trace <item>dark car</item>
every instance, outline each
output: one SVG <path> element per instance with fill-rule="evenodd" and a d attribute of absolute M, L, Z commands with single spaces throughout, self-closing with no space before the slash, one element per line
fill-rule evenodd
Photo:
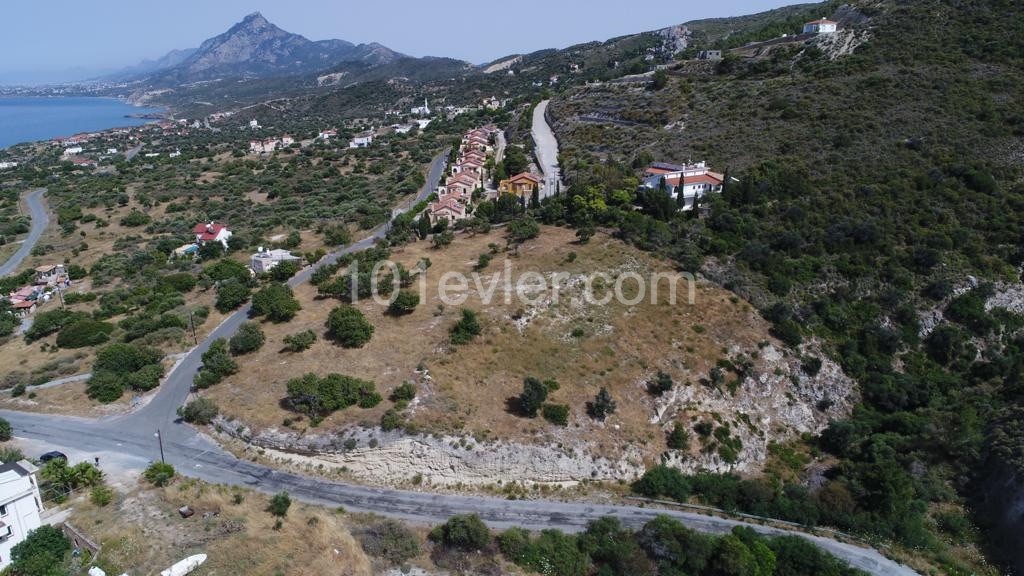
<path fill-rule="evenodd" d="M 39 461 L 44 464 L 57 459 L 67 462 L 67 457 L 64 453 L 57 451 L 51 451 L 44 454 L 39 457 Z"/>

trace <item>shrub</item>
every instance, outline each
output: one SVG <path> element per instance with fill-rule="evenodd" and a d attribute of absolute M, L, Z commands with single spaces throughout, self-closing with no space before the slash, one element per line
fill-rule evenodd
<path fill-rule="evenodd" d="M 137 210 L 132 210 L 131 212 L 122 218 L 120 222 L 122 226 L 129 227 L 134 227 L 143 226 L 151 222 L 150 217 L 146 214 Z"/>
<path fill-rule="evenodd" d="M 230 353 L 235 356 L 242 355 L 254 352 L 261 348 L 265 341 L 265 336 L 258 324 L 251 322 L 245 322 L 240 327 L 238 331 L 231 338 L 229 342 Z"/>
<path fill-rule="evenodd" d="M 89 319 L 89 315 L 83 312 L 70 311 L 65 309 L 57 309 L 38 313 L 34 316 L 32 325 L 24 332 L 25 340 L 30 343 L 57 332 L 66 325 L 83 320 Z"/>
<path fill-rule="evenodd" d="M 455 548 L 467 551 L 475 551 L 482 550 L 490 544 L 491 537 L 488 529 L 476 514 L 460 515 L 453 516 L 445 523 L 434 528 L 429 535 L 431 540 L 450 548 Z"/>
<path fill-rule="evenodd" d="M 232 359 L 228 349 L 228 342 L 221 338 L 213 341 L 207 351 L 202 354 L 202 366 L 194 381 L 195 386 L 200 389 L 208 388 L 238 371 L 237 363 Z"/>
<path fill-rule="evenodd" d="M 164 372 L 163 366 L 159 364 L 150 364 L 134 372 L 124 375 L 123 380 L 124 387 L 130 389 L 138 391 L 146 391 L 151 390 L 157 387 Z"/>
<path fill-rule="evenodd" d="M 109 487 L 105 485 L 96 485 L 91 491 L 90 496 L 90 500 L 95 506 L 104 507 L 108 505 L 112 502 L 114 495 L 114 491 Z"/>
<path fill-rule="evenodd" d="M 392 408 L 387 410 L 382 416 L 380 424 L 383 431 L 392 431 L 401 428 L 404 424 L 404 420 L 397 410 Z"/>
<path fill-rule="evenodd" d="M 548 389 L 540 380 L 534 377 L 526 377 L 523 382 L 523 390 L 518 398 L 519 403 L 519 407 L 523 414 L 531 418 L 535 417 L 547 397 Z"/>
<path fill-rule="evenodd" d="M 162 355 L 159 349 L 123 343 L 116 343 L 103 348 L 97 353 L 97 358 L 93 366 L 93 371 L 107 371 L 122 374 L 134 372 L 148 365 L 160 363 Z"/>
<path fill-rule="evenodd" d="M 82 266 L 75 264 L 70 264 L 66 266 L 66 271 L 70 280 L 78 280 L 86 277 L 88 273 L 86 269 Z"/>
<path fill-rule="evenodd" d="M 647 386 L 648 392 L 654 395 L 659 396 L 673 389 L 674 383 L 671 376 L 661 371 L 659 371 L 655 377 L 648 381 Z"/>
<path fill-rule="evenodd" d="M 10 423 L 6 419 L 0 418 L 0 442 L 4 442 L 9 441 L 12 437 L 12 428 Z"/>
<path fill-rule="evenodd" d="M 339 374 L 330 374 L 321 379 L 315 374 L 309 373 L 304 376 L 292 379 L 287 384 L 287 399 L 292 408 L 314 415 L 323 415 L 355 405 L 366 408 L 376 406 L 381 400 L 381 396 L 376 392 L 375 383 Z"/>
<path fill-rule="evenodd" d="M 293 276 L 300 270 L 301 266 L 300 262 L 291 260 L 280 262 L 271 269 L 269 273 L 270 277 L 277 282 L 285 282 Z"/>
<path fill-rule="evenodd" d="M 316 333 L 311 330 L 301 332 L 290 335 L 284 337 L 283 341 L 287 351 L 298 353 L 309 349 L 317 339 Z"/>
<path fill-rule="evenodd" d="M 392 565 L 399 565 L 419 555 L 420 551 L 419 542 L 416 534 L 397 521 L 393 520 L 385 520 L 379 523 L 373 524 L 355 534 L 366 553 L 371 556 L 382 559 Z"/>
<path fill-rule="evenodd" d="M 109 338 L 110 333 L 114 330 L 115 326 L 109 323 L 90 319 L 82 319 L 61 328 L 56 339 L 57 346 L 63 348 L 77 348 L 100 345 L 106 342 Z"/>
<path fill-rule="evenodd" d="M 667 444 L 668 448 L 678 450 L 686 450 L 689 445 L 689 435 L 685 427 L 677 421 L 667 436 Z"/>
<path fill-rule="evenodd" d="M 415 398 L 417 390 L 415 385 L 409 382 L 404 382 L 394 389 L 391 395 L 391 400 L 396 402 L 401 401 L 410 401 Z"/>
<path fill-rule="evenodd" d="M 368 322 L 362 312 L 352 306 L 341 306 L 332 310 L 326 322 L 329 336 L 345 348 L 360 348 L 370 340 L 374 331 L 373 325 Z"/>
<path fill-rule="evenodd" d="M 295 297 L 291 288 L 284 284 L 272 283 L 262 288 L 253 295 L 250 316 L 266 316 L 271 322 L 285 322 L 291 320 L 302 307 Z"/>
<path fill-rule="evenodd" d="M 31 576 L 47 576 L 65 573 L 64 566 L 65 556 L 71 549 L 71 544 L 60 529 L 49 525 L 42 525 L 30 532 L 24 541 L 17 544 L 10 550 L 10 573 Z"/>
<path fill-rule="evenodd" d="M 147 467 L 142 476 L 149 482 L 155 486 L 161 487 L 166 486 L 172 482 L 176 474 L 175 468 L 171 465 L 163 462 L 155 462 Z"/>
<path fill-rule="evenodd" d="M 463 309 L 461 313 L 461 318 L 450 330 L 450 340 L 452 344 L 457 345 L 467 344 L 480 334 L 482 330 L 475 313 L 471 310 L 467 309 Z"/>
<path fill-rule="evenodd" d="M 561 426 L 567 426 L 568 422 L 569 406 L 564 404 L 555 404 L 547 403 L 542 406 L 542 415 L 544 419 L 553 424 Z"/>
<path fill-rule="evenodd" d="M 101 371 L 93 373 L 87 384 L 87 396 L 102 403 L 109 403 L 114 402 L 122 397 L 124 390 L 124 386 L 121 377 L 114 373 Z"/>
<path fill-rule="evenodd" d="M 270 500 L 268 510 L 274 517 L 282 518 L 286 516 L 291 505 L 291 499 L 287 491 L 283 491 L 274 495 Z"/>
<path fill-rule="evenodd" d="M 599 392 L 595 397 L 594 401 L 587 403 L 587 411 L 590 416 L 599 420 L 603 420 L 609 415 L 615 412 L 616 408 L 616 403 L 612 398 L 606 388 L 602 387 Z"/>
<path fill-rule="evenodd" d="M 220 409 L 211 399 L 200 397 L 179 408 L 178 411 L 179 416 L 186 422 L 196 424 L 205 425 L 211 423 L 218 414 Z"/>
<path fill-rule="evenodd" d="M 164 275 L 160 280 L 161 287 L 169 291 L 173 291 L 181 293 L 186 293 L 192 291 L 195 287 L 197 282 L 195 276 L 186 272 Z"/>
<path fill-rule="evenodd" d="M 227 313 L 240 307 L 249 299 L 251 291 L 247 285 L 240 282 L 226 282 L 217 289 L 217 297 L 215 303 L 217 310 L 223 313 Z"/>
<path fill-rule="evenodd" d="M 214 263 L 209 265 L 204 268 L 204 274 L 214 282 L 236 281 L 240 283 L 246 284 L 250 281 L 251 275 L 249 270 L 245 265 L 233 260 L 227 258 L 223 258 Z"/>
<path fill-rule="evenodd" d="M 396 316 L 406 315 L 413 312 L 420 302 L 420 295 L 413 291 L 401 290 L 390 304 L 388 308 L 389 314 Z"/>

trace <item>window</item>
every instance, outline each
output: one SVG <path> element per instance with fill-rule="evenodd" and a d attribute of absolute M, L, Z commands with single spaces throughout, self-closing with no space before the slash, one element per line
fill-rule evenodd
<path fill-rule="evenodd" d="M 8 512 L 6 503 L 5 505 L 0 505 L 0 516 L 6 516 Z"/>

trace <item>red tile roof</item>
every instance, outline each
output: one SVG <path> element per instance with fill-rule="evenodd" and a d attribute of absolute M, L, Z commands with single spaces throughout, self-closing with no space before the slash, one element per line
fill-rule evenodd
<path fill-rule="evenodd" d="M 226 224 L 219 223 L 205 224 L 201 224 L 194 225 L 193 232 L 201 241 L 208 241 L 215 240 L 218 234 L 223 230 L 227 228 Z"/>

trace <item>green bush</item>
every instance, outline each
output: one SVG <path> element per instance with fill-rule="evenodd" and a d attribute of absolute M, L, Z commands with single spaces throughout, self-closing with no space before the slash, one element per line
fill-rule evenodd
<path fill-rule="evenodd" d="M 413 312 L 420 302 L 420 296 L 416 292 L 405 290 L 400 290 L 388 307 L 389 314 L 396 316 L 406 315 Z"/>
<path fill-rule="evenodd" d="M 285 346 L 285 350 L 296 353 L 304 351 L 310 348 L 316 342 L 317 338 L 316 333 L 311 330 L 301 332 L 285 336 L 283 340 Z"/>
<path fill-rule="evenodd" d="M 417 390 L 415 385 L 407 381 L 404 382 L 393 390 L 391 396 L 391 400 L 396 402 L 403 401 L 407 402 L 412 400 L 415 398 Z"/>
<path fill-rule="evenodd" d="M 90 494 L 90 501 L 95 505 L 99 507 L 104 507 L 108 505 L 113 501 L 114 495 L 114 491 L 109 487 L 105 485 L 98 485 L 93 487 Z"/>
<path fill-rule="evenodd" d="M 372 524 L 356 532 L 355 535 L 365 552 L 372 557 L 379 558 L 391 565 L 399 565 L 419 555 L 420 551 L 419 541 L 415 533 L 400 522 L 393 520 L 384 520 L 377 523 Z"/>
<path fill-rule="evenodd" d="M 553 424 L 561 426 L 567 426 L 568 422 L 569 406 L 564 404 L 557 404 L 547 403 L 542 406 L 542 415 L 545 420 Z"/>
<path fill-rule="evenodd" d="M 143 473 L 143 477 L 149 482 L 155 486 L 161 487 L 166 486 L 172 482 L 176 474 L 174 467 L 169 464 L 161 462 L 155 462 L 149 465 Z"/>
<path fill-rule="evenodd" d="M 215 402 L 207 398 L 200 397 L 179 408 L 178 415 L 186 422 L 196 424 L 205 425 L 210 424 L 219 413 L 219 409 Z"/>
<path fill-rule="evenodd" d="M 286 322 L 294 318 L 301 306 L 295 297 L 291 288 L 284 284 L 272 283 L 262 288 L 253 295 L 250 315 L 254 317 L 265 316 L 272 322 Z"/>
<path fill-rule="evenodd" d="M 590 416 L 599 420 L 603 420 L 609 415 L 616 411 L 616 403 L 612 398 L 606 388 L 602 387 L 599 392 L 595 397 L 594 401 L 587 403 L 587 411 Z"/>
<path fill-rule="evenodd" d="M 9 441 L 12 437 L 12 428 L 10 423 L 6 419 L 0 418 L 0 442 L 4 442 Z"/>
<path fill-rule="evenodd" d="M 526 416 L 532 418 L 536 416 L 542 405 L 547 398 L 548 388 L 538 379 L 534 377 L 526 377 L 523 382 L 523 389 L 518 398 L 519 406 L 520 411 Z"/>
<path fill-rule="evenodd" d="M 671 430 L 668 434 L 666 440 L 668 448 L 676 450 L 686 450 L 689 445 L 689 435 L 685 426 L 678 422 L 676 422 Z"/>
<path fill-rule="evenodd" d="M 470 515 L 454 515 L 445 523 L 434 528 L 429 535 L 430 539 L 447 547 L 468 551 L 479 551 L 488 547 L 491 541 L 491 534 L 478 515 L 472 514 Z"/>
<path fill-rule="evenodd" d="M 253 322 L 245 322 L 240 327 L 238 331 L 230 338 L 229 343 L 230 353 L 235 356 L 242 355 L 254 352 L 260 349 L 263 345 L 265 341 L 265 336 L 259 325 Z"/>
<path fill-rule="evenodd" d="M 122 218 L 120 222 L 122 226 L 129 227 L 134 227 L 143 226 L 150 223 L 151 219 L 148 215 L 137 210 L 132 210 L 131 212 Z"/>
<path fill-rule="evenodd" d="M 463 309 L 461 313 L 461 318 L 450 330 L 450 340 L 453 345 L 460 345 L 467 344 L 480 334 L 482 329 L 477 319 L 476 313 L 468 309 Z"/>
<path fill-rule="evenodd" d="M 238 371 L 238 366 L 231 356 L 228 347 L 228 343 L 223 337 L 213 341 L 208 348 L 202 355 L 202 367 L 194 379 L 194 385 L 199 389 L 204 389 L 216 384 Z"/>
<path fill-rule="evenodd" d="M 187 293 L 193 290 L 197 283 L 196 277 L 190 273 L 185 272 L 169 274 L 160 278 L 160 285 L 164 290 L 173 291 L 181 293 Z"/>
<path fill-rule="evenodd" d="M 330 374 L 322 379 L 312 372 L 301 377 L 290 380 L 287 384 L 287 399 L 292 408 L 316 416 L 323 415 L 355 405 L 365 408 L 371 408 L 377 405 L 382 399 L 372 382 L 338 374 Z"/>
<path fill-rule="evenodd" d="M 66 555 L 71 551 L 71 544 L 59 528 L 44 524 L 30 532 L 24 541 L 18 543 L 11 549 L 10 560 L 10 571 L 14 574 L 28 576 L 54 576 L 65 573 Z"/>
<path fill-rule="evenodd" d="M 358 348 L 369 342 L 374 331 L 373 325 L 368 322 L 362 312 L 352 306 L 340 306 L 332 310 L 329 315 L 326 324 L 329 336 L 343 347 L 350 348 Z"/>
<path fill-rule="evenodd" d="M 279 518 L 282 518 L 286 516 L 292 503 L 288 492 L 283 491 L 274 495 L 270 500 L 268 511 L 273 515 Z"/>
<path fill-rule="evenodd" d="M 250 298 L 251 291 L 248 285 L 235 281 L 229 281 L 220 285 L 217 290 L 217 295 L 215 303 L 215 308 L 222 313 L 227 313 L 240 307 Z"/>
<path fill-rule="evenodd" d="M 393 408 L 387 410 L 382 416 L 380 421 L 381 429 L 386 432 L 396 430 L 402 428 L 404 425 L 404 420 L 399 412 Z"/>
<path fill-rule="evenodd" d="M 49 311 L 40 312 L 34 315 L 32 324 L 24 333 L 25 340 L 30 343 L 57 332 L 67 325 L 84 320 L 90 319 L 89 315 L 83 312 L 72 311 L 64 309 L 58 309 Z"/>
<path fill-rule="evenodd" d="M 655 377 L 648 381 L 647 386 L 648 392 L 656 396 L 660 396 L 673 388 L 674 383 L 670 375 L 659 370 Z"/>

